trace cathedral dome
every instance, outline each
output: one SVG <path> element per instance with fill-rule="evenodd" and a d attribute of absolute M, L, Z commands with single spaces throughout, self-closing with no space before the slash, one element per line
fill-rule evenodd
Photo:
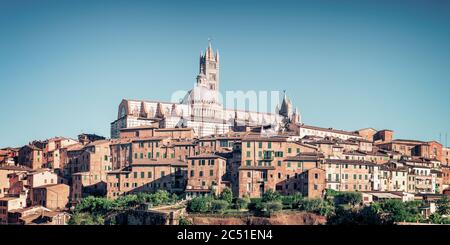
<path fill-rule="evenodd" d="M 217 91 L 209 89 L 209 88 L 202 86 L 195 86 L 193 89 L 188 92 L 182 101 L 182 104 L 203 103 L 218 103 L 218 95 Z"/>

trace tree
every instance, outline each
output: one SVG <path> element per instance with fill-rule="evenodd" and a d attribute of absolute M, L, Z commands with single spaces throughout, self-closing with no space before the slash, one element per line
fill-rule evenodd
<path fill-rule="evenodd" d="M 236 198 L 235 201 L 235 206 L 237 210 L 239 210 L 248 208 L 248 204 L 250 203 L 250 198 L 247 197 L 249 196 L 245 196 L 242 198 Z"/>
<path fill-rule="evenodd" d="M 334 196 L 334 200 L 336 204 L 336 205 L 347 204 L 354 206 L 361 203 L 362 201 L 362 194 L 358 192 L 343 192 L 339 193 Z"/>
<path fill-rule="evenodd" d="M 229 204 L 231 204 L 233 199 L 233 195 L 230 189 L 229 188 L 225 188 L 220 195 L 219 199 L 222 200 L 226 201 Z"/>
<path fill-rule="evenodd" d="M 437 208 L 437 212 L 441 215 L 450 215 L 450 204 L 449 197 L 446 195 L 444 196 L 436 202 Z"/>
<path fill-rule="evenodd" d="M 214 200 L 212 201 L 211 202 L 211 211 L 213 212 L 222 213 L 229 207 L 229 203 L 227 201 L 223 200 Z"/>
<path fill-rule="evenodd" d="M 102 216 L 98 215 L 94 215 L 87 213 L 74 213 L 71 218 L 68 222 L 69 225 L 104 225 L 104 219 Z"/>
<path fill-rule="evenodd" d="M 296 193 L 293 195 L 287 196 L 283 196 L 282 198 L 282 202 L 285 208 L 293 209 L 298 207 L 300 203 L 303 199 L 302 195 L 300 193 Z"/>
<path fill-rule="evenodd" d="M 444 223 L 444 219 L 439 213 L 435 212 L 436 213 L 431 214 L 428 219 L 428 221 L 434 224 L 442 224 Z"/>
<path fill-rule="evenodd" d="M 329 202 L 321 199 L 303 199 L 300 203 L 298 207 L 299 209 L 303 211 L 315 213 L 320 215 L 327 216 L 333 213 L 334 209 L 333 205 Z"/>
<path fill-rule="evenodd" d="M 266 202 L 281 201 L 282 197 L 280 193 L 276 192 L 271 189 L 268 190 L 268 191 L 263 194 L 262 198 L 262 202 Z"/>
<path fill-rule="evenodd" d="M 196 197 L 194 198 L 188 202 L 187 206 L 187 210 L 191 212 L 204 213 L 209 212 L 211 209 L 211 203 L 212 199 L 209 197 Z"/>
<path fill-rule="evenodd" d="M 104 214 L 110 211 L 114 208 L 114 202 L 106 198 L 102 198 L 90 196 L 89 197 L 82 199 L 80 203 L 76 206 L 75 211 L 76 212 L 87 212 L 97 214 Z"/>

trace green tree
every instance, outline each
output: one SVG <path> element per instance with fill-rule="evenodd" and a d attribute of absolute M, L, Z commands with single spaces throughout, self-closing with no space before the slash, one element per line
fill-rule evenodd
<path fill-rule="evenodd" d="M 230 204 L 227 201 L 223 200 L 212 200 L 211 203 L 211 211 L 214 212 L 218 213 L 222 213 L 228 208 Z"/>
<path fill-rule="evenodd" d="M 114 202 L 106 198 L 104 198 L 89 196 L 89 197 L 82 199 L 80 203 L 76 206 L 75 211 L 76 212 L 87 212 L 97 214 L 104 214 L 110 211 L 114 208 Z"/>
<path fill-rule="evenodd" d="M 300 203 L 303 199 L 302 195 L 299 193 L 295 193 L 294 195 L 284 196 L 282 196 L 282 202 L 284 207 L 289 209 L 293 209 L 298 207 Z"/>
<path fill-rule="evenodd" d="M 233 200 L 233 195 L 230 189 L 229 188 L 225 188 L 220 195 L 219 199 L 222 200 L 226 201 L 229 204 L 231 204 Z"/>
<path fill-rule="evenodd" d="M 235 206 L 237 210 L 245 209 L 248 208 L 248 204 L 250 203 L 250 198 L 247 197 L 249 196 L 245 196 L 241 198 L 236 198 L 235 201 Z"/>
<path fill-rule="evenodd" d="M 446 195 L 444 196 L 436 202 L 437 210 L 437 212 L 441 215 L 450 215 L 450 204 L 449 197 Z"/>
<path fill-rule="evenodd" d="M 348 204 L 354 206 L 361 203 L 362 201 L 362 194 L 358 192 L 340 192 L 334 196 L 334 201 L 336 205 Z"/>
<path fill-rule="evenodd" d="M 94 215 L 87 213 L 74 213 L 71 218 L 68 222 L 69 225 L 104 225 L 104 218 L 100 215 Z"/>
<path fill-rule="evenodd" d="M 280 193 L 276 192 L 271 189 L 270 189 L 264 193 L 262 197 L 262 202 L 266 202 L 281 201 L 282 197 Z"/>
<path fill-rule="evenodd" d="M 211 204 L 212 198 L 208 197 L 196 197 L 192 199 L 187 203 L 187 209 L 189 212 L 204 213 L 209 212 L 211 209 Z"/>

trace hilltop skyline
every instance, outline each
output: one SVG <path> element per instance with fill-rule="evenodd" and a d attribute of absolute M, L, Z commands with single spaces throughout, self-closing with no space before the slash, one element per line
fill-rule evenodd
<path fill-rule="evenodd" d="M 237 2 L 225 5 L 217 2 L 209 4 L 203 1 L 193 3 L 177 2 L 96 2 L 42 1 L 38 4 L 26 1 L 21 3 L 5 2 L 0 4 L 0 56 L 0 79 L 3 89 L 3 119 L 0 123 L 0 147 L 24 145 L 30 141 L 58 136 L 73 137 L 82 132 L 110 136 L 110 122 L 116 118 L 117 105 L 124 98 L 168 101 L 173 91 L 189 89 L 195 82 L 198 54 L 207 44 L 208 37 L 212 37 L 214 48 L 221 52 L 221 91 L 233 90 L 287 90 L 294 106 L 299 108 L 306 124 L 352 131 L 367 127 L 394 129 L 397 138 L 424 140 L 439 140 L 439 132 L 445 145 L 445 133 L 449 133 L 448 92 L 450 88 L 450 49 L 450 17 L 447 13 L 450 4 L 444 2 L 428 4 L 417 2 L 406 4 L 385 2 L 381 4 L 359 3 L 348 1 L 343 4 L 286 1 L 284 5 L 273 6 L 269 3 L 254 4 L 247 2 L 236 8 Z"/>

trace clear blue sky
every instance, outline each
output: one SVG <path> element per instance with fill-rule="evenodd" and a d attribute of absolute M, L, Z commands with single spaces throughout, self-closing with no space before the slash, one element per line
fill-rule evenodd
<path fill-rule="evenodd" d="M 43 0 L 37 1 L 1 0 L 0 5 L 0 90 L 1 96 L 0 147 L 22 145 L 34 139 L 44 139 L 54 136 L 76 137 L 81 132 L 94 133 L 109 136 L 109 125 L 117 117 L 117 108 L 122 98 L 169 100 L 172 92 L 179 89 L 188 89 L 193 85 L 198 69 L 198 53 L 207 46 L 207 37 L 213 37 L 213 46 L 221 51 L 221 90 L 287 90 L 294 104 L 300 108 L 305 123 L 314 125 L 351 130 L 367 127 L 394 129 L 397 138 L 408 138 L 426 140 L 439 139 L 439 132 L 450 132 L 449 94 L 450 88 L 450 1 L 268 1 L 111 1 L 51 1 Z"/>

